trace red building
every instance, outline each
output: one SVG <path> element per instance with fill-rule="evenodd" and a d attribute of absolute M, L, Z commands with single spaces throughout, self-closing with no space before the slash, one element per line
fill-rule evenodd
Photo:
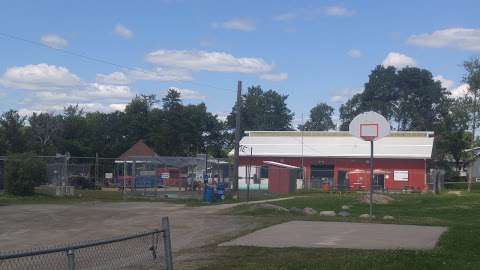
<path fill-rule="evenodd" d="M 304 186 L 318 188 L 327 186 L 331 188 L 347 188 L 355 190 L 370 189 L 370 143 L 351 136 L 348 132 L 332 131 L 325 132 L 313 131 L 248 131 L 246 136 L 241 140 L 240 144 L 252 149 L 252 155 L 250 151 L 240 152 L 240 173 L 249 165 L 263 167 L 265 161 L 271 161 L 302 168 L 297 178 L 302 178 L 302 170 L 304 175 Z M 410 189 L 415 190 L 423 190 L 427 188 L 427 162 L 431 157 L 433 145 L 433 132 L 393 132 L 388 136 L 374 143 L 374 185 L 377 189 L 392 190 Z"/>

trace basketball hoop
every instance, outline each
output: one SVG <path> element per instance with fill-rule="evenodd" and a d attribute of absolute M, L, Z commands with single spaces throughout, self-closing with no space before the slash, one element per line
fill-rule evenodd
<path fill-rule="evenodd" d="M 375 112 L 366 112 L 356 116 L 351 122 L 349 127 L 349 131 L 352 136 L 359 138 L 366 141 L 375 141 L 380 139 L 386 136 L 390 133 L 390 126 L 387 120 L 381 115 Z"/>
<path fill-rule="evenodd" d="M 370 203 L 369 216 L 371 220 L 373 213 L 373 193 L 374 171 L 374 141 L 378 140 L 386 136 L 390 133 L 390 126 L 387 120 L 381 115 L 375 112 L 371 111 L 370 112 L 366 112 L 356 116 L 351 122 L 349 126 L 349 131 L 352 136 L 359 138 L 365 141 L 370 141 Z"/>
<path fill-rule="evenodd" d="M 377 123 L 361 123 L 360 126 L 360 137 L 366 141 L 375 141 L 378 136 L 379 128 L 379 124 Z"/>

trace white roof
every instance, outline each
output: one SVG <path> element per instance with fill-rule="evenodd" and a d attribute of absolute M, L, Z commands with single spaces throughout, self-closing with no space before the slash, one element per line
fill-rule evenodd
<path fill-rule="evenodd" d="M 303 131 L 303 157 L 310 157 L 357 158 L 368 158 L 370 155 L 370 142 L 364 141 L 351 136 L 348 132 L 336 131 Z M 431 159 L 434 138 L 433 137 L 433 132 L 415 132 L 393 131 L 390 135 L 375 142 L 374 145 L 374 157 L 379 158 L 425 159 Z M 240 145 L 253 149 L 253 156 L 278 157 L 302 157 L 302 132 L 298 131 L 246 131 L 247 135 L 241 140 Z M 250 156 L 250 149 L 244 152 L 240 151 L 240 156 Z M 233 151 L 229 154 L 233 155 Z"/>

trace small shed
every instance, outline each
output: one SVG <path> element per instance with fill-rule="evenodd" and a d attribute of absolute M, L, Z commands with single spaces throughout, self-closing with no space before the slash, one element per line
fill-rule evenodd
<path fill-rule="evenodd" d="M 269 179 L 268 190 L 270 193 L 283 194 L 288 194 L 296 191 L 297 181 L 297 176 L 300 169 L 299 167 L 293 166 L 287 164 L 271 161 L 264 161 L 263 163 L 268 166 L 268 173 Z"/>
<path fill-rule="evenodd" d="M 138 187 L 153 187 L 159 185 L 160 177 L 159 172 L 157 172 L 155 162 L 158 156 L 149 146 L 147 146 L 143 140 L 140 140 L 115 160 L 116 166 L 115 181 L 115 185 L 120 188 L 127 187 L 131 188 Z"/>

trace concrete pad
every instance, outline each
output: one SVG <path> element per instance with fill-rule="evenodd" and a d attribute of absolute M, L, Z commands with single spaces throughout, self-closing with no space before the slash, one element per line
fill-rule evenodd
<path fill-rule="evenodd" d="M 276 225 L 263 229 L 257 231 L 244 236 L 222 244 L 219 246 L 248 246 L 271 247 L 292 247 L 315 248 L 340 248 L 363 249 L 430 249 L 434 248 L 439 238 L 447 229 L 446 227 L 406 225 L 385 224 L 363 223 L 334 222 L 293 221 Z"/>

